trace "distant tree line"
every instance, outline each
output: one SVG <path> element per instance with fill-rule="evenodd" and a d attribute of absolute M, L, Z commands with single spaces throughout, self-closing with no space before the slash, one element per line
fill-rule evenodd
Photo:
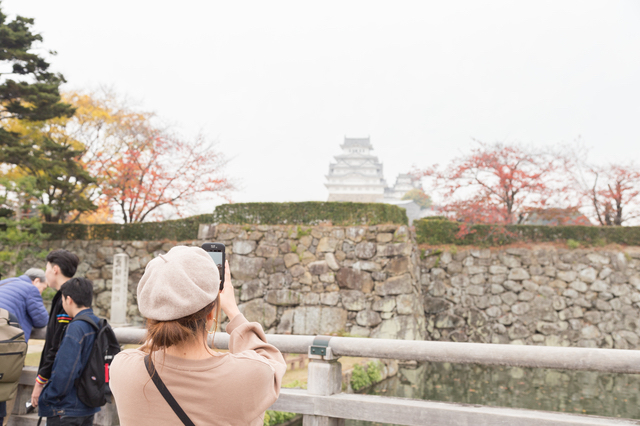
<path fill-rule="evenodd" d="M 18 16 L 11 21 L 0 11 L 0 61 L 3 71 L 0 90 L 0 217 L 5 225 L 33 219 L 56 223 L 80 222 L 99 223 L 117 221 L 130 223 L 162 218 L 168 214 L 189 211 L 186 207 L 205 196 L 213 194 L 227 196 L 233 185 L 223 173 L 226 159 L 205 136 L 188 139 L 174 131 L 155 115 L 129 106 L 121 96 L 107 90 L 92 93 L 60 92 L 60 85 L 66 81 L 61 74 L 52 72 L 46 57 L 36 52 L 42 36 L 33 32 L 34 20 Z"/>
<path fill-rule="evenodd" d="M 469 153 L 452 160 L 444 168 L 437 165 L 414 171 L 414 177 L 427 180 L 431 192 L 437 199 L 435 203 L 440 214 L 463 223 L 476 224 L 526 224 L 536 220 L 538 224 L 561 225 L 577 225 L 592 224 L 604 226 L 618 226 L 635 224 L 640 216 L 640 167 L 633 161 L 604 164 L 595 163 L 588 160 L 588 149 L 579 144 L 540 148 L 515 144 L 497 143 L 492 144 L 476 141 L 476 145 Z"/>

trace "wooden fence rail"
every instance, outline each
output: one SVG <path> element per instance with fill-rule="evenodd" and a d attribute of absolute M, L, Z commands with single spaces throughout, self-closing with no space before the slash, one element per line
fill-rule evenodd
<path fill-rule="evenodd" d="M 341 356 L 350 356 L 431 362 L 441 362 L 597 371 L 615 373 L 640 373 L 640 351 L 624 350 L 486 344 L 331 337 L 328 343 L 329 350 L 326 357 L 312 357 L 308 365 L 308 390 L 282 389 L 280 398 L 270 409 L 304 414 L 303 426 L 340 426 L 347 419 L 382 422 L 403 425 L 458 426 L 512 425 L 525 426 L 561 426 L 640 425 L 639 420 L 609 418 L 530 410 L 481 406 L 377 396 L 340 393 L 341 366 L 337 359 Z M 268 341 L 284 353 L 306 354 L 317 336 L 266 335 Z M 114 330 L 120 343 L 140 343 L 144 337 L 144 329 L 118 328 Z M 229 336 L 225 333 L 215 333 L 215 348 L 228 349 Z M 35 373 L 33 368 L 25 368 L 21 382 L 26 393 Z M 117 418 L 104 413 L 103 419 Z"/>

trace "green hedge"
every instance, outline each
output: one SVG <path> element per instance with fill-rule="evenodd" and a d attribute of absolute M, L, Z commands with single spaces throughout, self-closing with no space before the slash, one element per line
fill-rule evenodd
<path fill-rule="evenodd" d="M 159 222 L 154 222 L 127 224 L 104 224 L 94 225 L 72 224 L 43 224 L 42 231 L 51 235 L 48 240 L 164 240 L 181 241 L 197 239 L 199 224 L 204 223 L 213 223 L 213 214 L 203 214 L 182 219 Z"/>
<path fill-rule="evenodd" d="M 628 245 L 640 245 L 640 227 L 609 227 L 587 226 L 555 226 L 533 225 L 469 225 L 468 233 L 462 237 L 457 236 L 460 230 L 460 223 L 440 218 L 414 220 L 418 243 L 434 245 L 446 244 L 467 245 L 502 245 L 520 241 L 533 242 L 552 242 L 572 240 L 585 245 L 602 245 L 613 243 Z"/>
<path fill-rule="evenodd" d="M 404 209 L 391 205 L 375 203 L 311 202 L 302 203 L 257 203 L 229 204 L 218 206 L 213 214 L 205 214 L 177 220 L 129 224 L 105 224 L 95 225 L 73 224 L 43 224 L 42 232 L 50 235 L 49 240 L 163 240 L 180 241 L 197 239 L 199 224 L 221 223 L 232 224 L 264 224 L 273 225 L 280 224 L 315 225 L 325 221 L 337 225 L 373 225 L 385 223 L 407 224 L 408 220 Z"/>
<path fill-rule="evenodd" d="M 394 205 L 378 203 L 325 202 L 301 202 L 297 203 L 255 203 L 227 204 L 216 207 L 214 214 L 215 222 L 233 224 L 265 224 L 270 225 L 281 224 L 314 225 L 324 222 L 329 222 L 334 225 L 374 225 L 386 223 L 407 224 L 408 220 L 404 209 Z"/>

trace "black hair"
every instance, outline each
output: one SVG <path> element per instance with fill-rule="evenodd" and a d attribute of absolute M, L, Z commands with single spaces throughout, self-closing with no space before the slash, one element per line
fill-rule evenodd
<path fill-rule="evenodd" d="M 74 276 L 76 272 L 79 263 L 79 259 L 77 255 L 69 251 L 62 249 L 52 250 L 47 256 L 45 260 L 49 263 L 57 265 L 60 269 L 61 273 L 66 277 L 70 278 Z"/>
<path fill-rule="evenodd" d="M 93 296 L 93 282 L 85 278 L 72 278 L 63 284 L 60 289 L 63 296 L 71 298 L 79 307 L 91 307 Z"/>

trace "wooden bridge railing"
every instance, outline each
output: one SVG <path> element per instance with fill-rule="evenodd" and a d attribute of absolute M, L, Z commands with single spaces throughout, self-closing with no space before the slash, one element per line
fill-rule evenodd
<path fill-rule="evenodd" d="M 304 414 L 303 426 L 336 426 L 344 424 L 344 419 L 349 419 L 418 426 L 489 425 L 545 426 L 612 425 L 640 425 L 637 420 L 578 415 L 530 410 L 492 407 L 377 396 L 341 393 L 341 366 L 338 361 L 340 356 L 351 356 L 426 362 L 442 362 L 593 371 L 640 374 L 640 351 L 611 349 L 574 348 L 467 343 L 329 337 L 326 356 L 309 356 L 307 390 L 282 388 L 279 400 L 270 409 Z M 317 336 L 267 335 L 268 341 L 285 353 L 308 353 Z M 144 336 L 144 329 L 119 328 L 115 330 L 120 343 L 140 343 Z M 229 336 L 225 333 L 215 333 L 215 348 L 228 349 Z M 32 368 L 25 368 L 22 381 L 26 386 L 35 375 Z M 105 411 L 101 425 L 114 424 L 115 417 Z"/>

